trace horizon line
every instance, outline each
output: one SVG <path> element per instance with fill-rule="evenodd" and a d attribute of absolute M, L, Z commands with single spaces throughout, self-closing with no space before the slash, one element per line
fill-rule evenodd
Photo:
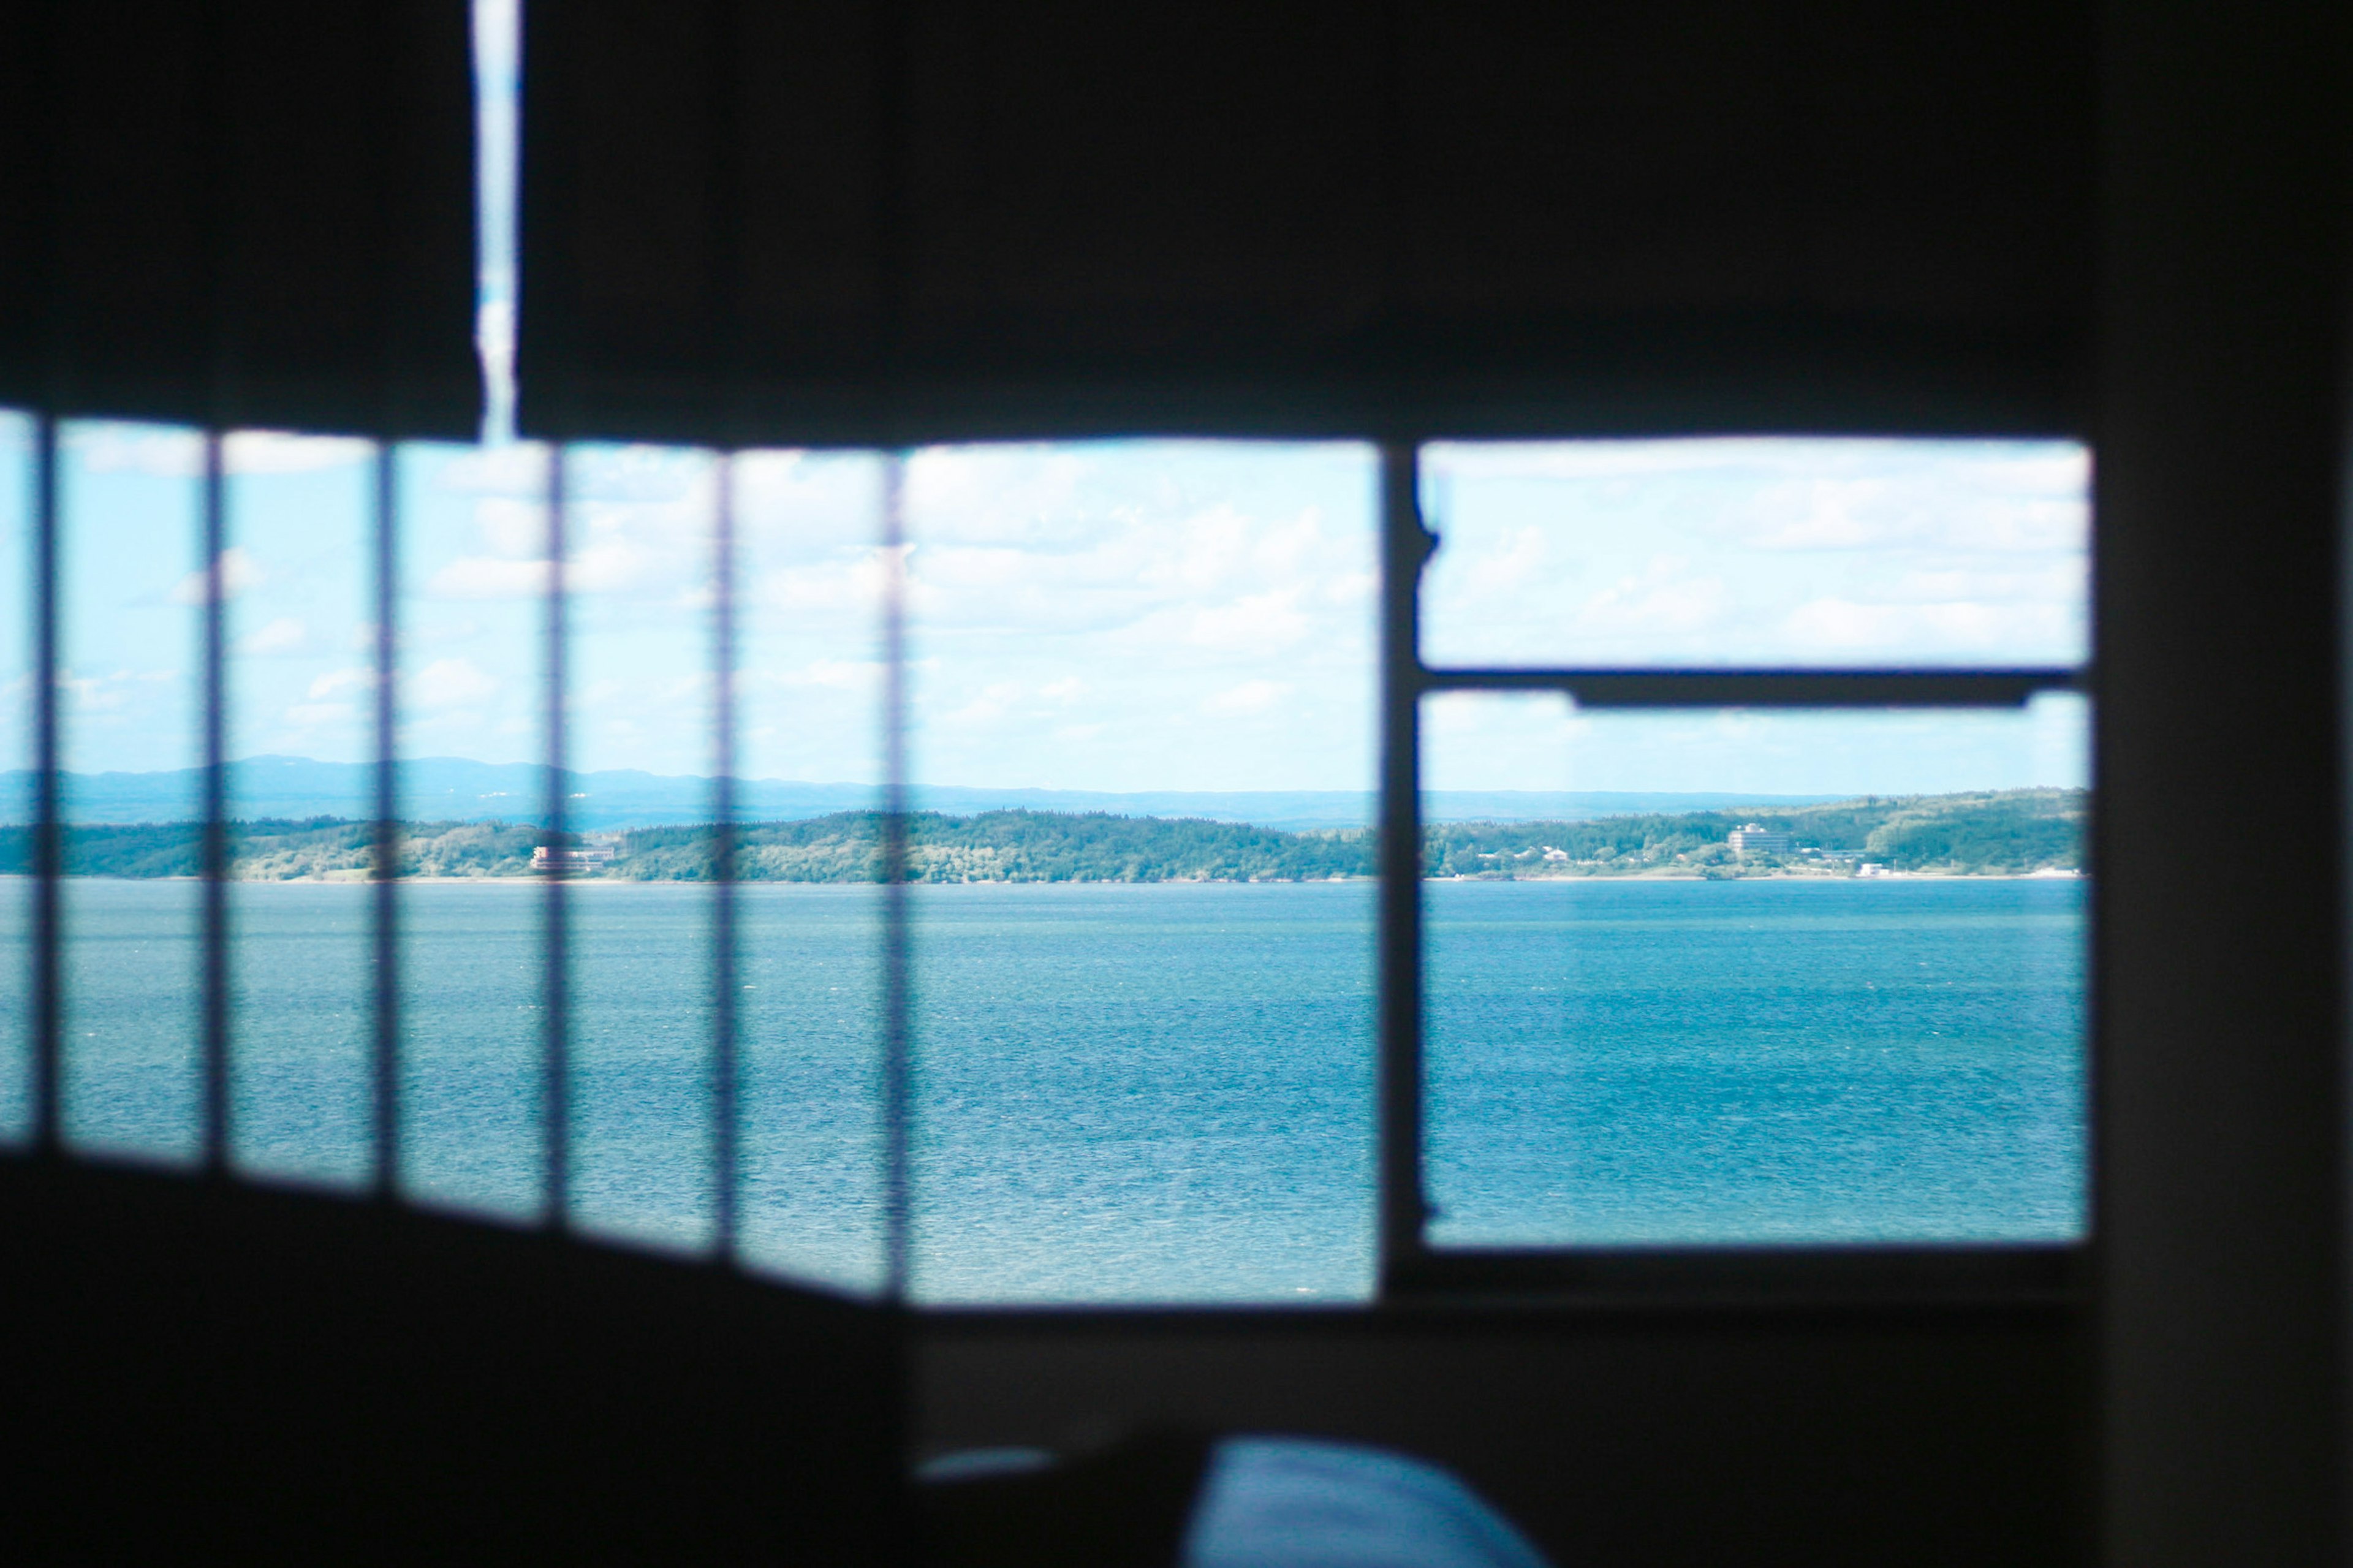
<path fill-rule="evenodd" d="M 1112 796 L 1195 795 L 1324 795 L 1375 798 L 1378 788 L 1371 784 L 1357 787 L 1297 786 L 1106 788 L 1054 784 L 997 784 L 911 781 L 903 786 L 911 789 Z M 1873 792 L 1799 791 L 1753 791 L 1687 788 L 1556 788 L 1494 787 L 1449 788 L 1425 786 L 1420 794 L 1552 796 L 1604 795 L 1669 795 L 1803 801 L 1862 798 Z M 718 774 L 654 773 L 644 768 L 566 768 L 562 771 L 570 778 L 628 775 L 664 782 L 706 784 L 717 782 Z M 881 790 L 883 781 L 806 779 L 735 775 L 733 784 L 770 784 L 818 790 Z M 143 779 L 203 773 L 201 763 L 178 768 L 58 770 L 61 777 Z M 259 753 L 225 762 L 227 769 L 269 763 L 302 763 L 308 766 L 374 770 L 376 761 L 343 762 L 277 753 Z M 442 763 L 485 768 L 524 768 L 545 772 L 542 762 L 488 762 L 453 754 L 394 759 L 398 769 Z M 2077 785 L 2027 784 L 1972 789 L 1903 792 L 1913 794 L 1994 793 L 2010 788 L 2081 788 Z M 0 778 L 31 777 L 38 769 L 0 769 Z"/>

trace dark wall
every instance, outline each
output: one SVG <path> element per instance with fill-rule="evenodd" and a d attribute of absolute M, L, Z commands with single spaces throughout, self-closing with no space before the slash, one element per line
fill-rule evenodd
<path fill-rule="evenodd" d="M 2084 1423 L 2088 1360 L 2070 1309 L 2025 1307 L 1958 1310 L 1446 1310 L 940 1314 L 923 1323 L 916 1361 L 916 1441 L 926 1451 L 1009 1444 L 1082 1449 L 1151 1422 L 1333 1436 L 1390 1446 L 1448 1464 L 1519 1521 L 1559 1564 L 2037 1563 L 2088 1561 Z"/>
<path fill-rule="evenodd" d="M 2346 1063 L 2344 487 L 2348 410 L 2346 329 L 2353 280 L 2353 13 L 2341 4 L 2112 5 L 2105 43 L 2105 256 L 2097 455 L 2099 682 L 2098 1215 L 2104 1265 L 2107 1552 L 2125 1563 L 2342 1563 L 2353 1543 L 2347 1515 L 2348 1110 Z M 2226 848 L 2199 830 L 2260 800 L 2265 818 L 2308 830 L 2234 837 Z"/>

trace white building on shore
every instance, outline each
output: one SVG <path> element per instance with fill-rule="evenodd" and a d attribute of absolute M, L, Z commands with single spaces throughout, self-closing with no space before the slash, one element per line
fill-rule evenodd
<path fill-rule="evenodd" d="M 572 847 L 536 847 L 530 865 L 534 872 L 573 872 L 609 864 L 618 858 L 618 846 L 610 842 L 593 842 Z"/>
<path fill-rule="evenodd" d="M 1735 852 L 1744 854 L 1751 852 L 1786 854 L 1793 849 L 1793 837 L 1789 833 L 1765 829 L 1760 824 L 1750 823 L 1734 830 L 1728 835 L 1728 845 Z"/>

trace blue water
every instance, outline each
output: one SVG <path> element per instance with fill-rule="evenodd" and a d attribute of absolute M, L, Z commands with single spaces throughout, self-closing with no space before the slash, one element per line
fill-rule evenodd
<path fill-rule="evenodd" d="M 1439 1241 L 1472 1244 L 1848 1241 L 2052 1240 L 2079 1237 L 2084 1226 L 2084 885 L 2071 880 L 1794 880 L 1487 883 L 1433 887 L 1428 969 L 1429 1180 Z"/>
<path fill-rule="evenodd" d="M 2066 881 L 1430 883 L 1429 1150 L 1439 1240 L 1479 1243 L 2052 1239 L 2083 1231 L 2083 886 Z M 916 889 L 915 1289 L 930 1300 L 1354 1300 L 1372 1289 L 1372 889 L 1364 884 L 1183 886 L 981 886 Z M 864 1288 L 881 1275 L 877 890 L 774 885 L 742 889 L 745 1253 L 757 1267 Z M 708 890 L 687 886 L 589 884 L 574 886 L 573 1213 L 585 1229 L 638 1244 L 692 1250 L 709 1243 Z M 541 1212 L 539 887 L 490 883 L 405 887 L 403 1183 L 422 1202 L 523 1221 Z M 367 1173 L 368 890 L 356 885 L 239 884 L 231 889 L 237 942 L 234 1152 L 247 1172 L 332 1186 L 357 1185 Z M 194 884 L 70 881 L 66 1121 L 73 1143 L 109 1155 L 185 1162 L 195 1151 Z M 0 1113 L 22 1126 L 22 1007 L 7 1008 Z M 22 965 L 25 885 L 0 884 L 0 959 Z"/>

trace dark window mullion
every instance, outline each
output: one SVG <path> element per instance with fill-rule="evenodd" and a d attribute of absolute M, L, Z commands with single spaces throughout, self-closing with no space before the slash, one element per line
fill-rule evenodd
<path fill-rule="evenodd" d="M 1418 654 L 1419 579 L 1436 542 L 1422 521 L 1419 504 L 1419 450 L 1402 442 L 1382 447 L 1380 499 L 1383 531 L 1381 766 L 1379 804 L 1378 1047 L 1379 1288 L 1385 1295 L 1422 1248 L 1428 1210 L 1422 1163 L 1421 826 L 1419 796 L 1419 705 L 1425 685 Z"/>
<path fill-rule="evenodd" d="M 374 454 L 372 535 L 375 612 L 375 756 L 372 931 L 374 969 L 373 1110 L 375 1189 L 380 1198 L 396 1197 L 400 1184 L 398 855 L 400 850 L 396 755 L 396 613 L 398 605 L 398 504 L 396 448 L 389 442 L 378 444 Z"/>
<path fill-rule="evenodd" d="M 549 446 L 546 498 L 546 553 L 543 605 L 544 842 L 551 847 L 543 875 L 542 1102 L 543 1219 L 552 1229 L 569 1227 L 570 1085 L 567 858 L 560 852 L 567 841 L 566 650 L 565 559 L 567 544 L 566 447 L 560 442 Z"/>
<path fill-rule="evenodd" d="M 904 1302 L 911 1289 L 911 964 L 905 670 L 906 557 L 903 452 L 892 451 L 883 458 L 881 505 L 884 577 L 882 608 L 884 790 L 878 858 L 882 902 L 882 1119 L 884 1137 L 884 1292 L 892 1302 Z"/>
<path fill-rule="evenodd" d="M 736 532 L 733 454 L 722 453 L 716 461 L 713 541 L 713 755 L 712 1058 L 712 1073 L 713 1251 L 723 1261 L 734 1258 L 737 1244 L 739 1191 L 739 1059 L 740 1034 L 736 875 Z"/>
<path fill-rule="evenodd" d="M 2084 672 L 2064 667 L 1958 668 L 1437 668 L 1419 671 L 1423 691 L 1559 691 L 1587 709 L 1773 708 L 2021 708 L 2040 693 L 2087 689 Z"/>
<path fill-rule="evenodd" d="M 216 1173 L 227 1173 L 230 1163 L 230 988 L 227 880 L 230 869 L 226 763 L 226 560 L 227 527 L 223 439 L 218 430 L 206 430 L 204 438 L 200 529 L 205 572 L 201 639 L 203 717 L 203 824 L 200 859 L 202 910 L 201 959 L 202 1147 L 205 1164 Z"/>
<path fill-rule="evenodd" d="M 63 861 L 59 713 L 60 580 L 57 424 L 45 413 L 36 420 L 33 508 L 33 551 L 36 803 L 33 974 L 32 1141 L 38 1151 L 55 1153 L 62 1142 L 60 1080 L 64 998 L 63 989 L 61 883 Z"/>

